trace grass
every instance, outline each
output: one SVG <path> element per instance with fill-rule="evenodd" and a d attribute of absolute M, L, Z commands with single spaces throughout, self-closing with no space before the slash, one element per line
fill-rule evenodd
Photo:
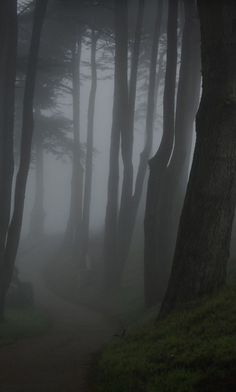
<path fill-rule="evenodd" d="M 47 318 L 39 311 L 34 309 L 28 308 L 22 308 L 24 309 L 16 308 L 11 308 L 6 311 L 6 316 L 4 321 L 0 323 L 0 346 L 11 344 L 21 339 L 28 338 L 44 334 L 49 328 L 50 324 Z"/>
<path fill-rule="evenodd" d="M 148 323 L 135 329 L 131 329 L 129 334 L 123 338 L 117 338 L 106 347 L 99 358 L 95 374 L 96 392 L 103 392 L 201 392 L 223 392 L 236 389 L 236 288 L 227 288 L 216 297 L 204 300 L 193 309 L 188 311 L 176 313 L 161 321 Z"/>

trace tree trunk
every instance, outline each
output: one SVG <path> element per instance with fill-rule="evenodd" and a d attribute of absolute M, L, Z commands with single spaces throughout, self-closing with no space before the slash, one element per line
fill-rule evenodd
<path fill-rule="evenodd" d="M 35 135 L 35 195 L 33 208 L 31 213 L 30 236 L 34 239 L 38 239 L 43 236 L 44 230 L 44 208 L 43 204 L 44 198 L 44 179 L 43 156 L 43 137 L 42 132 L 43 131 L 39 130 Z M 40 110 L 37 110 L 35 116 L 36 114 L 36 120 L 37 122 L 37 117 L 40 118 Z"/>
<path fill-rule="evenodd" d="M 19 243 L 22 223 L 26 185 L 30 162 L 31 148 L 33 132 L 33 102 L 37 69 L 37 64 L 39 49 L 41 33 L 42 28 L 47 6 L 47 0 L 36 0 L 34 22 L 31 42 L 25 87 L 23 109 L 23 117 L 22 132 L 21 145 L 20 164 L 16 180 L 15 194 L 13 214 L 9 228 L 8 233 L 4 257 L 4 262 L 2 271 L 1 290 L 2 306 L 3 306 L 6 293 L 11 281 L 16 256 Z"/>
<path fill-rule="evenodd" d="M 132 190 L 133 185 L 132 162 L 133 134 L 134 123 L 132 123 L 132 138 L 130 138 L 131 145 L 129 149 L 127 149 L 127 156 L 128 166 L 130 169 L 127 173 L 129 188 L 126 193 L 126 197 L 121 205 L 119 231 L 119 268 L 117 276 L 119 280 L 119 284 L 121 283 L 122 275 L 129 252 L 137 214 L 138 209 L 142 193 L 143 185 L 147 168 L 148 161 L 151 152 L 153 137 L 153 126 L 155 114 L 155 99 L 158 88 L 157 83 L 157 73 L 156 73 L 159 42 L 161 28 L 161 24 L 163 1 L 159 0 L 157 7 L 157 12 L 154 29 L 150 67 L 148 96 L 146 126 L 146 136 L 145 145 L 140 160 L 135 186 L 134 195 Z M 138 19 L 137 27 L 138 33 L 139 45 L 140 47 L 141 31 L 144 9 L 144 4 L 141 3 L 139 13 L 141 14 Z M 129 108 L 130 114 L 133 122 L 133 119 L 134 108 L 132 104 Z M 135 68 L 137 67 L 139 51 L 136 55 L 137 59 L 135 59 Z M 137 80 L 135 81 L 135 93 L 136 89 Z M 132 183 L 131 180 L 131 173 L 132 175 Z M 137 78 L 137 71 L 135 70 Z"/>
<path fill-rule="evenodd" d="M 109 168 L 108 189 L 106 215 L 105 224 L 104 253 L 104 276 L 103 287 L 105 291 L 112 289 L 115 289 L 117 261 L 117 231 L 118 209 L 119 172 L 119 161 L 120 139 L 120 135 L 122 124 L 122 118 L 124 114 L 121 110 L 123 107 L 122 98 L 122 87 L 127 88 L 121 85 L 125 83 L 126 75 L 122 75 L 127 66 L 127 50 L 126 46 L 127 26 L 127 0 L 115 0 L 115 43 L 116 47 L 115 51 L 115 65 L 114 88 L 113 114 L 110 151 L 110 161 Z"/>
<path fill-rule="evenodd" d="M 127 206 L 130 205 L 130 200 L 132 195 L 133 177 L 132 151 L 133 149 L 133 126 L 131 123 L 133 114 L 129 113 L 129 104 L 133 106 L 131 110 L 134 110 L 135 100 L 136 82 L 137 70 L 133 68 L 131 73 L 132 83 L 130 86 L 130 96 L 129 98 L 128 81 L 128 2 L 124 0 L 119 8 L 120 20 L 119 28 L 117 32 L 117 36 L 120 44 L 117 48 L 119 52 L 119 127 L 121 135 L 121 153 L 123 164 L 123 181 L 122 186 L 120 207 L 117 230 L 117 236 L 116 240 L 117 244 L 116 263 L 113 269 L 112 288 L 116 290 L 120 286 L 123 267 L 121 263 L 120 252 L 123 246 L 123 241 L 125 238 L 123 231 L 126 227 L 126 216 Z M 133 59 L 133 67 L 137 68 L 137 49 L 136 47 Z M 121 19 L 123 19 L 122 25 L 121 23 Z"/>
<path fill-rule="evenodd" d="M 136 95 L 138 70 L 139 56 L 141 40 L 145 0 L 140 0 L 139 5 L 133 50 L 132 57 L 131 71 L 129 87 L 129 91 L 128 93 L 127 74 L 127 42 L 128 36 L 126 35 L 125 39 L 126 53 L 125 51 L 126 61 L 124 64 L 124 68 L 123 73 L 124 77 L 123 100 L 122 99 L 124 105 L 123 110 L 124 121 L 121 133 L 121 137 L 122 141 L 121 145 L 124 170 L 123 175 L 123 180 L 121 198 L 121 203 L 119 215 L 118 232 L 118 243 L 119 241 L 118 250 L 119 254 L 118 258 L 119 270 L 119 276 L 117 275 L 118 280 L 120 281 L 124 266 L 122 254 L 125 247 L 127 223 L 128 221 L 127 213 L 130 209 L 133 190 L 133 165 L 132 161 L 133 157 L 133 142 L 134 122 Z"/>
<path fill-rule="evenodd" d="M 196 299 L 203 295 L 214 293 L 225 283 L 231 233 L 236 201 L 236 134 L 235 130 L 236 118 L 236 37 L 235 23 L 236 17 L 236 5 L 233 0 L 215 2 L 199 0 L 198 4 L 200 16 L 203 84 L 203 92 L 196 123 L 197 137 L 193 163 L 180 223 L 172 271 L 166 295 L 161 310 L 161 316 L 191 300 Z"/>
<path fill-rule="evenodd" d="M 167 38 L 167 61 L 166 68 L 165 85 L 163 103 L 163 134 L 160 146 L 156 154 L 150 161 L 150 172 L 148 184 L 144 229 L 145 234 L 144 265 L 144 278 L 145 300 L 146 305 L 149 306 L 156 304 L 158 296 L 156 281 L 157 277 L 157 265 L 156 261 L 158 256 L 157 238 L 158 226 L 158 210 L 163 182 L 163 175 L 168 164 L 172 151 L 174 139 L 175 105 L 176 72 L 177 60 L 177 28 L 178 0 L 169 0 Z"/>
<path fill-rule="evenodd" d="M 95 101 L 96 97 L 97 83 L 97 76 L 96 53 L 96 46 L 98 37 L 94 30 L 92 30 L 91 43 L 91 71 L 92 75 L 91 80 L 91 87 L 89 99 L 88 114 L 87 140 L 86 163 L 85 185 L 84 196 L 83 210 L 82 229 L 82 244 L 80 264 L 81 268 L 86 266 L 86 259 L 88 254 L 89 238 L 89 227 L 90 215 L 91 199 L 92 183 L 93 161 L 93 149 L 94 127 Z"/>
<path fill-rule="evenodd" d="M 17 0 L 2 0 L 0 7 L 0 207 L 1 205 L 0 214 L 0 318 L 3 318 L 4 310 L 4 258 L 5 246 L 9 222 L 10 218 L 11 202 L 12 183 L 14 167 L 13 154 L 13 140 L 14 118 L 15 88 L 16 66 L 17 40 Z"/>
<path fill-rule="evenodd" d="M 185 17 L 182 41 L 182 49 L 176 108 L 175 133 L 175 142 L 170 164 L 166 170 L 160 205 L 158 215 L 160 221 L 158 235 L 158 270 L 157 283 L 159 296 L 158 301 L 162 300 L 167 286 L 170 273 L 180 215 L 186 190 L 189 173 L 190 160 L 193 138 L 193 126 L 197 109 L 199 104 L 200 84 L 201 73 L 200 72 L 200 30 L 196 4 L 195 0 L 184 0 Z"/>
<path fill-rule="evenodd" d="M 84 171 L 81 161 L 80 127 L 80 73 L 81 51 L 82 41 L 81 32 L 77 30 L 76 36 L 76 40 L 72 55 L 72 71 L 73 93 L 73 126 L 74 146 L 72 160 L 71 196 L 69 216 L 67 226 L 65 240 L 65 244 L 75 247 L 79 251 L 81 240 L 82 211 L 83 195 Z"/>

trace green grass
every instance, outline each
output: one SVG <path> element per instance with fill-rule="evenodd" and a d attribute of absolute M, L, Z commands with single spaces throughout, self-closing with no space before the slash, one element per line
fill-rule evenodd
<path fill-rule="evenodd" d="M 4 321 L 0 323 L 0 346 L 11 344 L 20 339 L 28 338 L 39 335 L 43 334 L 50 328 L 50 324 L 47 318 L 37 310 L 29 308 L 25 308 L 21 309 L 17 308 L 11 308 L 6 311 L 6 315 Z"/>
<path fill-rule="evenodd" d="M 204 300 L 192 310 L 176 313 L 161 321 L 149 323 L 136 329 L 131 329 L 129 334 L 123 338 L 116 338 L 102 353 L 98 361 L 95 377 L 96 391 L 103 392 L 193 392 L 221 392 L 236 390 L 236 289 L 228 288 L 216 297 Z"/>

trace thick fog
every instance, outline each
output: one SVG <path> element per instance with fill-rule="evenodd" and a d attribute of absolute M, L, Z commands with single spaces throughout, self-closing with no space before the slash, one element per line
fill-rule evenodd
<path fill-rule="evenodd" d="M 232 332 L 235 328 L 236 224 L 234 219 L 236 202 L 236 152 L 235 122 L 236 38 L 235 31 L 236 7 L 234 1 L 169 0 L 1 0 L 0 8 L 0 391 L 25 392 L 87 392 L 93 390 L 110 392 L 181 391 L 235 390 L 235 343 Z"/>
<path fill-rule="evenodd" d="M 109 154 L 112 119 L 114 84 L 114 58 L 115 52 L 113 38 L 107 49 L 105 39 L 100 39 L 97 44 L 96 59 L 98 71 L 98 83 L 97 87 L 94 120 L 94 142 L 92 196 L 91 207 L 91 231 L 103 229 L 105 217 L 109 163 Z M 66 227 L 69 211 L 71 179 L 71 160 L 67 153 L 60 158 L 49 152 L 44 152 L 44 202 L 45 220 L 44 225 L 46 234 L 63 233 Z M 81 116 L 80 121 L 81 143 L 86 150 L 87 117 L 91 75 L 90 64 L 90 45 L 88 37 L 82 46 L 81 59 L 81 91 L 80 110 Z M 61 21 L 53 20 L 53 10 L 46 18 L 41 42 L 42 46 L 46 45 L 46 51 L 42 47 L 41 54 L 40 61 L 45 61 L 50 53 L 58 43 L 58 28 L 60 35 L 66 33 L 71 15 L 67 16 L 61 28 Z M 22 236 L 26 238 L 30 229 L 29 225 L 31 212 L 35 195 L 35 176 L 34 164 L 32 164 L 27 183 L 27 187 Z M 135 124 L 134 148 L 133 153 L 134 175 L 136 175 L 140 156 L 145 140 L 145 117 L 137 112 L 137 119 Z M 58 93 L 55 98 L 56 114 L 72 121 L 73 117 L 73 106 L 71 94 L 67 94 L 58 87 Z M 159 145 L 162 133 L 162 105 L 161 96 L 156 106 L 156 118 L 154 124 L 154 136 L 153 151 Z M 140 111 L 146 112 L 147 98 L 147 90 L 145 94 L 138 101 L 139 106 L 145 106 Z M 64 129 L 65 137 L 69 139 L 73 138 L 71 126 L 70 129 Z M 99 68 L 104 67 L 103 57 L 108 54 L 110 59 L 104 64 L 109 70 Z M 130 6 L 130 18 L 137 11 L 135 6 Z M 44 112 L 50 117 L 55 111 L 48 109 Z M 153 22 L 150 17 L 151 13 L 148 8 L 147 22 Z M 120 161 L 120 183 L 122 183 L 122 165 Z M 57 67 L 62 67 L 63 63 L 58 58 Z M 64 82 L 71 87 L 71 79 Z M 48 25 L 50 34 L 49 44 L 47 43 L 48 37 Z M 111 18 L 112 9 L 111 8 L 107 17 Z M 94 12 L 96 19 L 96 9 L 88 12 Z M 81 20 L 85 16 L 81 11 Z M 58 140 L 58 147 L 60 150 L 60 140 Z M 40 81 L 40 69 L 38 75 Z"/>

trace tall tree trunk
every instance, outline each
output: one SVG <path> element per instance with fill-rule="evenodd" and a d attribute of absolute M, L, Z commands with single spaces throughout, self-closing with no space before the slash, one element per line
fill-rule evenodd
<path fill-rule="evenodd" d="M 44 179 L 43 156 L 43 137 L 42 132 L 43 131 L 39 130 L 35 135 L 35 195 L 33 208 L 31 213 L 30 236 L 35 239 L 39 238 L 43 235 L 44 231 L 44 208 L 43 204 L 44 198 Z M 40 118 L 40 110 L 36 110 L 35 115 L 37 122 L 37 117 Z"/>
<path fill-rule="evenodd" d="M 115 272 L 117 264 L 117 238 L 118 204 L 119 176 L 119 161 L 120 139 L 120 135 L 122 123 L 122 118 L 124 114 L 121 110 L 123 106 L 122 101 L 122 80 L 126 79 L 126 75 L 123 75 L 123 71 L 127 66 L 127 53 L 126 42 L 125 42 L 127 34 L 127 0 L 115 0 L 115 7 L 115 62 L 114 89 L 113 114 L 110 149 L 109 177 L 108 180 L 108 189 L 106 213 L 105 226 L 104 251 L 104 276 L 103 287 L 105 291 L 116 288 L 114 286 L 116 281 Z"/>
<path fill-rule="evenodd" d="M 140 157 L 140 161 L 136 180 L 134 194 L 133 191 L 133 180 L 132 157 L 133 139 L 134 117 L 134 111 L 135 99 L 133 104 L 131 98 L 134 93 L 131 93 L 134 89 L 136 95 L 137 73 L 139 51 L 135 51 L 136 55 L 134 60 L 136 80 L 134 85 L 131 72 L 130 96 L 129 107 L 129 116 L 133 122 L 128 125 L 131 126 L 130 145 L 126 152 L 127 167 L 128 167 L 126 176 L 128 180 L 124 177 L 123 191 L 121 205 L 119 228 L 119 260 L 117 278 L 120 285 L 123 272 L 128 255 L 130 247 L 136 219 L 138 209 L 142 193 L 143 185 L 147 168 L 148 161 L 151 152 L 153 137 L 153 126 L 155 114 L 155 99 L 158 87 L 156 82 L 158 76 L 156 72 L 159 42 L 161 28 L 161 24 L 163 1 L 160 0 L 157 5 L 157 13 L 155 23 L 150 64 L 149 84 L 147 108 L 146 129 L 146 137 L 144 149 Z M 144 3 L 141 1 L 136 35 L 138 42 L 135 46 L 140 47 L 142 24 L 144 9 Z M 127 189 L 125 190 L 125 184 Z"/>
<path fill-rule="evenodd" d="M 123 100 L 122 98 L 123 106 L 123 122 L 121 132 L 121 150 L 124 169 L 123 174 L 123 180 L 121 198 L 121 203 L 119 215 L 119 226 L 118 233 L 119 243 L 118 250 L 121 250 L 124 246 L 125 233 L 122 231 L 126 229 L 127 217 L 127 212 L 130 206 L 133 190 L 133 165 L 132 161 L 133 155 L 133 143 L 134 121 L 136 97 L 137 81 L 139 57 L 142 29 L 142 24 L 144 13 L 144 7 L 145 3 L 144 0 L 140 0 L 139 5 L 136 29 L 132 57 L 131 71 L 129 87 L 129 92 L 128 89 L 128 71 L 127 73 L 128 60 L 127 56 L 128 52 L 128 30 L 123 38 L 124 56 L 123 69 Z M 123 12 L 125 12 L 127 20 L 127 9 Z"/>
<path fill-rule="evenodd" d="M 73 104 L 73 133 L 74 141 L 72 161 L 71 195 L 69 215 L 66 232 L 66 236 L 65 241 L 67 245 L 73 245 L 79 250 L 81 241 L 80 237 L 81 235 L 82 213 L 83 194 L 84 172 L 83 166 L 81 160 L 80 128 L 80 72 L 81 52 L 82 40 L 81 31 L 77 31 L 75 44 L 72 55 L 72 62 Z"/>
<path fill-rule="evenodd" d="M 17 0 L 2 0 L 0 7 L 0 207 L 1 205 L 0 214 L 0 318 L 3 318 L 4 308 L 4 256 L 6 240 L 10 217 L 11 203 L 12 181 L 14 168 L 13 153 L 13 140 L 14 118 L 15 88 L 16 66 L 17 42 Z"/>
<path fill-rule="evenodd" d="M 159 250 L 158 259 L 158 274 L 156 284 L 158 288 L 159 300 L 163 299 L 168 282 L 170 273 L 176 239 L 178 225 L 187 185 L 189 170 L 193 137 L 193 126 L 195 119 L 197 109 L 199 104 L 200 82 L 201 75 L 200 70 L 200 29 L 196 4 L 195 0 L 184 0 L 185 17 L 182 41 L 182 49 L 176 108 L 175 133 L 175 144 L 170 164 L 166 170 L 160 205 L 158 213 L 159 220 L 158 243 Z"/>
<path fill-rule="evenodd" d="M 123 21 L 120 25 L 117 34 L 119 41 L 119 45 L 117 49 L 119 53 L 119 127 L 121 135 L 121 153 L 123 164 L 123 181 L 122 186 L 120 207 L 117 230 L 117 236 L 116 240 L 117 244 L 116 263 L 113 268 L 112 288 L 116 289 L 120 286 L 122 270 L 123 268 L 121 264 L 120 253 L 125 237 L 122 231 L 127 227 L 125 226 L 126 218 L 125 214 L 132 195 L 133 177 L 132 150 L 133 150 L 133 128 L 131 123 L 133 114 L 129 113 L 129 103 L 135 106 L 135 90 L 136 79 L 134 73 L 137 70 L 132 70 L 132 80 L 130 100 L 133 100 L 129 102 L 128 77 L 128 3 L 127 0 L 122 2 L 119 8 L 120 20 L 122 17 Z M 137 67 L 136 62 L 136 57 L 133 63 L 133 67 Z"/>
<path fill-rule="evenodd" d="M 175 95 L 176 77 L 177 55 L 177 28 L 178 0 L 169 0 L 167 38 L 167 61 L 166 68 L 165 85 L 163 103 L 163 134 L 160 146 L 156 154 L 150 161 L 150 172 L 148 186 L 144 226 L 145 236 L 144 263 L 144 278 L 145 302 L 147 306 L 151 306 L 156 303 L 158 294 L 156 282 L 157 276 L 157 260 L 158 254 L 157 243 L 158 221 L 158 215 L 157 215 L 163 183 L 163 175 L 168 164 L 171 154 L 173 146 L 174 138 L 175 108 Z"/>
<path fill-rule="evenodd" d="M 231 233 L 236 201 L 236 105 L 236 32 L 235 28 L 236 12 L 236 5 L 234 1 L 221 1 L 215 2 L 199 0 L 198 4 L 200 16 L 202 61 L 203 89 L 202 98 L 196 121 L 197 137 L 194 158 L 179 228 L 173 266 L 167 292 L 161 310 L 161 316 L 190 300 L 195 300 L 201 296 L 217 291 L 225 283 Z"/>
<path fill-rule="evenodd" d="M 97 83 L 97 76 L 96 53 L 96 47 L 98 36 L 96 32 L 92 29 L 91 42 L 91 75 L 92 73 L 91 81 L 91 87 L 89 99 L 88 114 L 87 139 L 86 163 L 86 167 L 84 197 L 83 209 L 82 230 L 82 243 L 81 256 L 80 263 L 82 267 L 86 267 L 86 258 L 88 253 L 89 239 L 89 227 L 90 215 L 91 199 L 92 183 L 93 161 L 93 150 L 94 128 L 95 101 L 96 97 Z"/>
<path fill-rule="evenodd" d="M 36 0 L 35 13 L 29 57 L 25 87 L 23 109 L 23 118 L 21 144 L 20 164 L 16 180 L 15 194 L 13 214 L 9 228 L 8 233 L 4 257 L 4 262 L 2 272 L 0 290 L 1 288 L 2 307 L 1 312 L 3 312 L 4 300 L 6 293 L 11 281 L 16 256 L 19 243 L 22 223 L 26 186 L 30 162 L 31 148 L 33 132 L 33 102 L 37 69 L 37 64 L 40 42 L 42 28 L 48 1 L 46 0 Z"/>

